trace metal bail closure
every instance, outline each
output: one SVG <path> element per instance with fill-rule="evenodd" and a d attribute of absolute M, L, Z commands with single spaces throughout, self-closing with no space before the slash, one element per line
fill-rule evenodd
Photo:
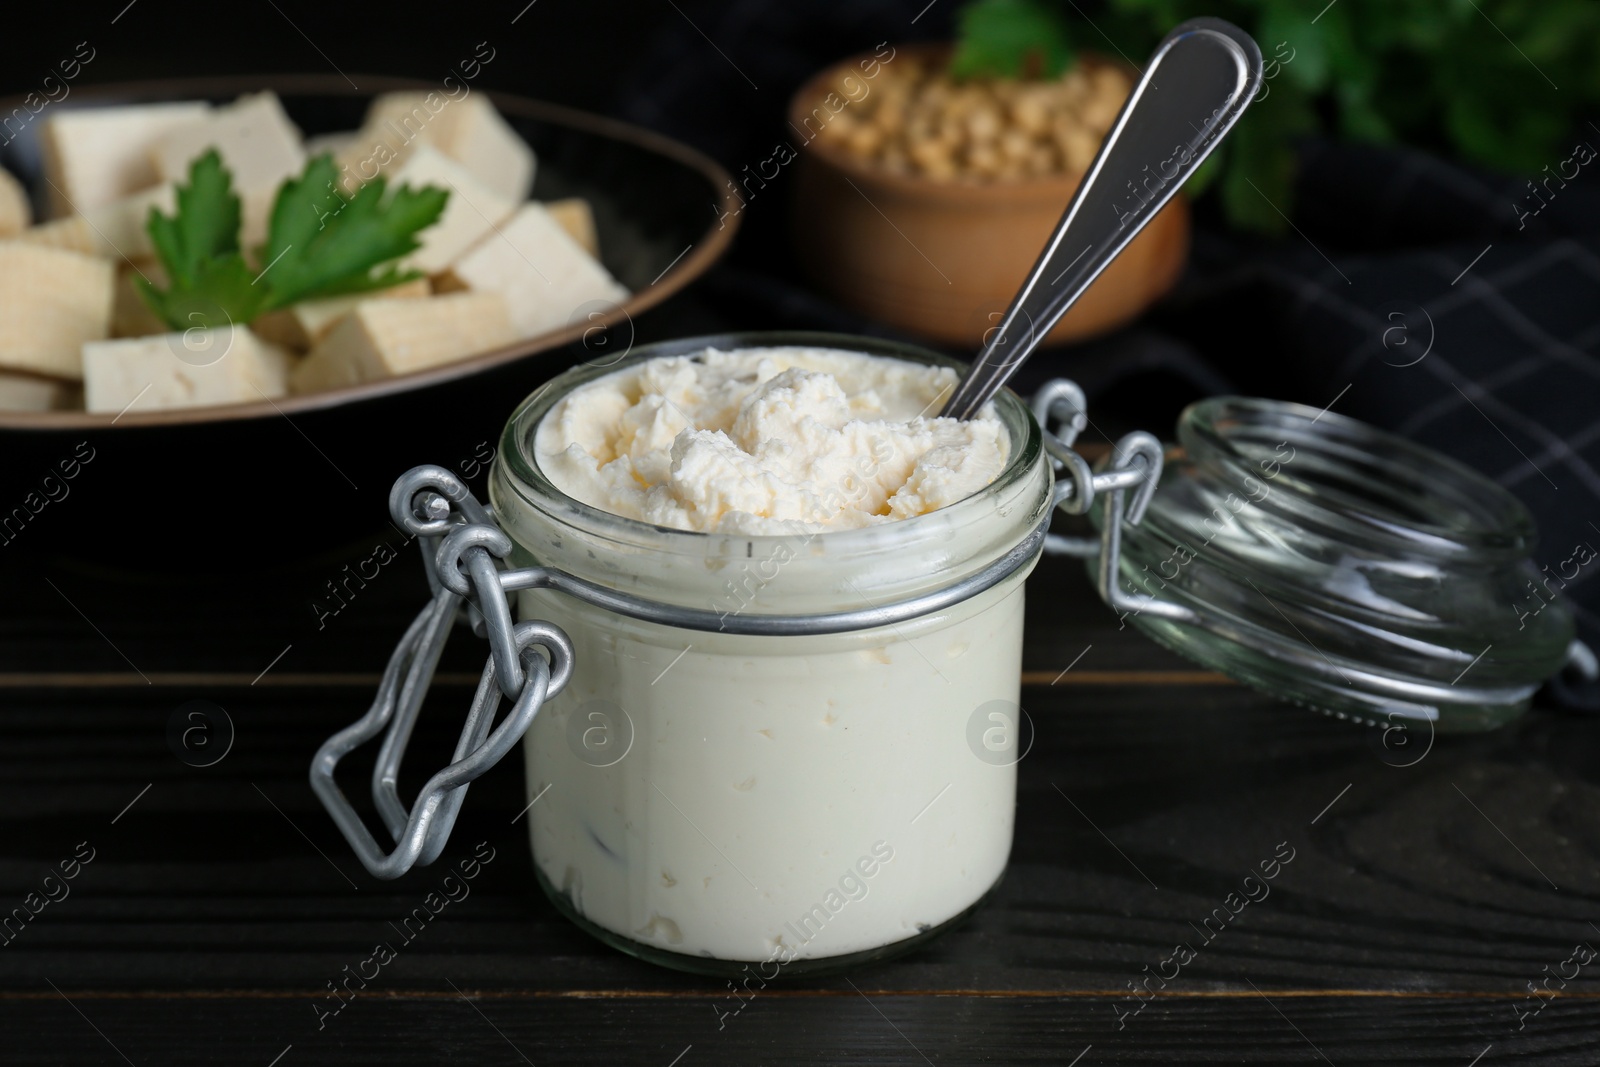
<path fill-rule="evenodd" d="M 312 764 L 309 783 L 370 875 L 389 880 L 437 859 L 449 837 L 469 783 L 493 767 L 524 734 L 547 698 L 561 691 L 571 676 L 574 656 L 570 640 L 558 626 L 541 620 L 512 624 L 504 583 L 490 553 L 502 557 L 509 553 L 509 540 L 465 488 L 443 468 L 417 468 L 398 481 L 390 502 L 397 521 L 425 539 L 423 549 L 435 595 L 412 622 L 387 664 L 374 702 L 362 719 L 331 737 L 319 750 Z M 450 764 L 429 779 L 408 811 L 398 795 L 399 766 L 443 650 L 468 594 L 480 610 L 491 648 Z M 344 755 L 387 729 L 371 781 L 371 796 L 396 847 L 386 854 L 337 784 L 333 774 Z M 493 722 L 503 695 L 513 700 L 512 709 L 497 726 Z M 533 649 L 536 644 L 549 652 L 549 663 Z M 443 534 L 436 556 L 429 551 Z"/>
<path fill-rule="evenodd" d="M 544 566 L 504 569 L 514 545 L 489 512 L 451 472 L 439 466 L 418 466 L 397 480 L 389 498 L 393 521 L 420 539 L 433 598 L 409 626 L 385 669 L 374 703 L 362 719 L 330 738 L 317 753 L 310 772 L 310 784 L 367 870 L 389 880 L 437 859 L 447 841 L 470 782 L 494 766 L 529 727 L 546 699 L 562 691 L 572 673 L 574 650 L 566 634 L 551 622 L 513 622 L 508 593 L 545 587 L 608 611 L 658 624 L 710 632 L 768 637 L 836 633 L 890 626 L 935 612 L 992 588 L 1044 550 L 1101 556 L 1115 573 L 1120 522 L 1139 523 L 1162 467 L 1160 444 L 1148 434 L 1132 433 L 1114 445 L 1114 458 L 1097 473 L 1069 446 L 1087 422 L 1083 394 L 1073 382 L 1051 382 L 1034 401 L 1044 423 L 1061 413 L 1069 425 L 1060 439 L 1045 429 L 1044 443 L 1060 474 L 1054 503 L 1068 513 L 1083 514 L 1096 499 L 1103 499 L 1116 519 L 1098 541 L 1048 535 L 1049 516 L 998 559 L 938 590 L 892 603 L 811 615 L 732 614 L 650 601 Z M 463 612 L 491 650 L 450 764 L 430 778 L 409 810 L 398 796 L 398 769 L 451 628 Z M 386 730 L 371 782 L 371 796 L 395 848 L 385 853 L 334 780 L 341 757 Z M 1104 580 L 1101 593 L 1114 607 L 1129 610 L 1143 602 Z M 514 703 L 497 727 L 493 723 L 502 696 Z M 536 644 L 549 652 L 549 662 L 532 650 Z"/>
<path fill-rule="evenodd" d="M 1057 473 L 1055 506 L 1069 515 L 1087 515 L 1098 498 L 1105 503 L 1099 538 L 1047 535 L 1044 548 L 1047 553 L 1098 559 L 1096 587 L 1103 601 L 1120 615 L 1147 614 L 1182 622 L 1194 621 L 1194 615 L 1187 607 L 1122 589 L 1117 582 L 1121 559 L 1123 526 L 1138 527 L 1161 479 L 1164 452 L 1157 437 L 1143 431 L 1130 432 L 1112 445 L 1111 453 L 1097 472 L 1071 447 L 1088 422 L 1085 397 L 1079 385 L 1067 379 L 1054 379 L 1042 385 L 1032 398 L 1032 406 Z M 1059 428 L 1051 428 L 1058 416 L 1062 422 Z"/>

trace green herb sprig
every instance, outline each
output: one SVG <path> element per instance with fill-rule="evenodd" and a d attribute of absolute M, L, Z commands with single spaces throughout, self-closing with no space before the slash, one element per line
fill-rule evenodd
<path fill-rule="evenodd" d="M 1040 63 L 1039 76 L 1057 75 L 1057 43 L 1141 62 L 1163 35 L 1178 23 L 1200 15 L 1218 15 L 1253 33 L 1267 61 L 1267 89 L 1186 188 L 1193 194 L 1213 180 L 1228 219 L 1240 228 L 1276 233 L 1286 229 L 1295 171 L 1295 140 L 1307 134 L 1328 133 L 1356 140 L 1405 143 L 1453 155 L 1498 170 L 1532 175 L 1571 156 L 1575 137 L 1598 143 L 1587 123 L 1600 105 L 1600 3 L 1588 0 L 1315 0 L 1049 0 L 971 0 L 958 15 L 959 42 L 951 67 L 956 77 L 1015 76 Z"/>
<path fill-rule="evenodd" d="M 449 192 L 430 186 L 416 190 L 404 185 L 386 198 L 384 178 L 373 178 L 347 200 L 335 192 L 338 173 L 329 155 L 311 159 L 301 177 L 285 180 L 275 198 L 266 242 L 255 252 L 260 271 L 249 267 L 240 249 L 241 203 L 218 153 L 212 149 L 191 162 L 188 185 L 176 189 L 176 211 L 171 217 L 152 207 L 147 225 L 156 253 L 171 280 L 165 290 L 138 278 L 139 291 L 152 310 L 173 329 L 247 324 L 262 314 L 303 300 L 383 289 L 422 275 L 417 270 L 400 270 L 394 261 L 420 247 L 416 234 L 440 219 Z"/>

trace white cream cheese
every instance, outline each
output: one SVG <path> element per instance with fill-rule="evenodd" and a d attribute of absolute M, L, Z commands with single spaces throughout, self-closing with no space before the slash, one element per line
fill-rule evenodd
<path fill-rule="evenodd" d="M 762 534 L 849 529 L 925 514 L 965 498 L 992 482 L 1007 462 L 1007 436 L 991 405 L 976 419 L 964 421 L 936 416 L 958 380 L 954 370 L 840 350 L 775 347 L 662 358 L 588 383 L 564 398 L 540 424 L 535 441 L 537 461 L 556 486 L 571 497 L 616 515 L 685 530 Z"/>
<path fill-rule="evenodd" d="M 873 951 L 939 926 L 971 907 L 1001 877 L 1010 851 L 1017 768 L 991 751 L 995 725 L 1018 716 L 1026 563 L 987 590 L 939 611 L 880 628 L 782 638 L 683 628 L 624 617 L 545 588 L 519 593 L 518 617 L 558 623 L 575 645 L 575 672 L 525 734 L 530 833 L 537 872 L 560 904 L 627 950 L 772 965 Z M 845 612 L 937 591 L 994 562 L 1036 529 L 1051 505 L 1049 459 L 1035 448 L 1018 468 L 1028 417 L 1010 398 L 966 423 L 931 416 L 956 380 L 947 368 L 852 352 L 788 346 L 657 358 L 580 384 L 532 409 L 512 437 L 560 492 L 632 523 L 573 508 L 514 476 L 503 457 L 491 479 L 497 520 L 533 561 L 648 599 L 731 615 Z"/>

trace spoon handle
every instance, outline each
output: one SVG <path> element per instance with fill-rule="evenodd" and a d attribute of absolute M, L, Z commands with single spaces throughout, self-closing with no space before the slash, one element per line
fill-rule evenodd
<path fill-rule="evenodd" d="M 969 419 L 997 392 L 1101 272 L 1172 197 L 1240 117 L 1262 84 L 1263 66 L 1260 50 L 1248 34 L 1224 20 L 1207 17 L 1184 22 L 1167 35 L 1156 49 L 1040 257 L 1000 324 L 988 332 L 983 349 L 941 413 L 946 416 Z"/>

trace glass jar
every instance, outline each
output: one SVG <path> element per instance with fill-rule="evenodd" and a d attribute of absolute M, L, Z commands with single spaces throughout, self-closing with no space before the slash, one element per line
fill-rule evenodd
<path fill-rule="evenodd" d="M 1412 719 L 1444 732 L 1484 731 L 1523 714 L 1539 686 L 1562 669 L 1575 633 L 1572 612 L 1531 560 L 1536 530 L 1527 509 L 1508 491 L 1442 454 L 1338 414 L 1284 402 L 1221 396 L 1197 402 L 1184 411 L 1176 431 L 1184 454 L 1169 464 L 1141 524 L 1124 529 L 1119 572 L 1125 587 L 1182 609 L 1187 618 L 1133 610 L 1123 617 L 1166 646 L 1282 699 L 1384 727 Z"/>
<path fill-rule="evenodd" d="M 772 636 L 698 630 L 627 617 L 547 588 L 519 592 L 518 615 L 556 622 L 572 639 L 576 666 L 564 689 L 544 705 L 525 737 L 530 833 L 538 881 L 561 912 L 614 947 L 668 966 L 720 976 L 753 966 L 795 973 L 848 965 L 908 949 L 963 916 L 998 883 L 1012 839 L 1021 667 L 1024 580 L 1038 558 L 1034 552 L 999 582 L 966 599 L 898 624 L 843 632 Z M 505 427 L 489 486 L 496 519 L 514 543 L 512 564 L 553 567 L 610 589 L 662 604 L 712 611 L 724 618 L 814 615 L 880 606 L 947 589 L 993 565 L 1039 533 L 1051 510 L 1053 477 L 1038 427 L 1021 401 L 1006 392 L 995 403 L 1011 440 L 1007 466 L 991 485 L 969 498 L 925 515 L 862 529 L 790 536 L 690 532 L 618 517 L 567 497 L 538 469 L 532 439 L 543 416 L 572 389 L 638 361 L 701 350 L 796 345 L 839 349 L 960 368 L 921 349 L 873 339 L 811 334 L 748 334 L 651 345 L 613 366 L 581 366 L 547 383 L 518 409 Z"/>
<path fill-rule="evenodd" d="M 490 479 L 493 516 L 449 470 L 426 464 L 403 474 L 390 493 L 391 519 L 422 540 L 432 597 L 400 640 L 365 716 L 325 741 L 312 763 L 310 784 L 369 873 L 392 879 L 441 855 L 468 785 L 524 740 L 529 824 L 536 878 L 562 914 L 611 945 L 660 964 L 714 975 L 816 973 L 891 955 L 933 936 L 977 905 L 1003 875 L 1011 844 L 1019 737 L 1023 583 L 1043 551 L 1091 558 L 1097 593 L 1120 618 L 1191 658 L 1283 700 L 1383 726 L 1384 762 L 1407 767 L 1430 751 L 1434 730 L 1484 730 L 1514 719 L 1561 666 L 1593 684 L 1600 662 L 1574 635 L 1558 577 L 1533 567 L 1533 521 L 1513 496 L 1447 457 L 1333 413 L 1281 402 L 1226 397 L 1200 401 L 1183 414 L 1173 463 L 1149 433 L 1125 434 L 1095 471 L 1071 447 L 1087 419 L 1082 391 L 1062 379 L 1044 385 L 1029 410 L 1010 392 L 994 400 L 1011 447 L 1004 471 L 981 492 L 929 514 L 863 529 L 794 536 L 748 536 L 669 529 L 615 516 L 563 495 L 539 469 L 533 445 L 539 422 L 569 392 L 620 367 L 587 365 L 557 377 L 522 404 L 505 428 Z M 456 620 L 469 621 L 491 650 L 451 763 L 430 777 L 408 809 L 397 794 L 400 760 L 446 640 Z M 953 366 L 935 355 L 890 342 L 822 334 L 747 334 L 684 340 L 639 350 L 632 362 L 705 350 L 800 345 Z M 341 757 L 385 733 L 371 779 L 373 802 L 394 845 L 380 844 L 334 779 Z M 1098 539 L 1046 534 L 1053 507 L 1097 521 Z"/>

